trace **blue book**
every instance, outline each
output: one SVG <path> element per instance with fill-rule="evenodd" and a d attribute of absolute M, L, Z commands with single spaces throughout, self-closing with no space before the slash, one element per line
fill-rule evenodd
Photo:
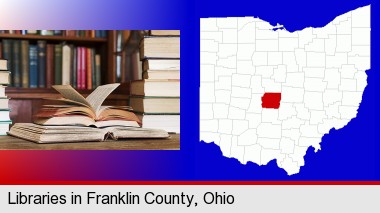
<path fill-rule="evenodd" d="M 29 45 L 29 84 L 30 88 L 37 88 L 38 86 L 38 50 L 37 45 Z"/>
<path fill-rule="evenodd" d="M 46 86 L 46 41 L 42 40 L 38 40 L 40 41 L 37 41 L 38 61 L 38 64 L 37 62 L 38 68 L 38 86 L 41 88 L 45 88 Z"/>

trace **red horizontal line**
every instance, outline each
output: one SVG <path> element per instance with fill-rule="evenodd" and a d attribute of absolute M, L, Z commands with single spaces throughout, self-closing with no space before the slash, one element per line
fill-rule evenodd
<path fill-rule="evenodd" d="M 0 181 L 0 185 L 380 185 L 380 181 L 54 181 L 50 180 L 44 181 L 15 181 Z"/>

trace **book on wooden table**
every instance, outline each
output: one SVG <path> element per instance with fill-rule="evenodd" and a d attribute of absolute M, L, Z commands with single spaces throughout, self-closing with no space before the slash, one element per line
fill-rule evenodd
<path fill-rule="evenodd" d="M 99 127 L 112 126 L 128 126 L 139 127 L 141 123 L 138 117 L 132 112 L 130 107 L 126 106 L 101 106 L 110 93 L 116 89 L 119 85 L 119 83 L 115 83 L 113 84 L 109 84 L 97 87 L 87 98 L 85 98 L 69 85 L 55 85 L 52 87 L 64 97 L 59 99 L 49 99 L 52 100 L 61 101 L 64 105 L 44 105 L 34 117 L 34 123 L 42 125 L 75 125 Z"/>
<path fill-rule="evenodd" d="M 90 142 L 110 140 L 142 138 L 167 138 L 170 136 L 166 131 L 158 129 L 149 129 L 133 127 L 114 126 L 101 128 L 86 127 L 80 126 L 48 126 L 40 125 L 29 123 L 15 123 L 7 134 L 13 136 L 38 143 L 51 143 L 74 142 Z"/>
<path fill-rule="evenodd" d="M 142 128 L 147 128 L 154 129 L 159 128 L 171 133 L 180 133 L 180 114 L 161 114 L 141 113 L 136 113 L 137 117 L 138 116 L 142 123 Z"/>

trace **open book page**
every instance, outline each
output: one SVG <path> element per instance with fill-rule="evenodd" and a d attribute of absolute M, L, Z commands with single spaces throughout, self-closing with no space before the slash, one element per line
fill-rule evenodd
<path fill-rule="evenodd" d="M 99 115 L 100 107 L 104 101 L 109 95 L 109 94 L 117 88 L 120 84 L 119 83 L 115 83 L 113 84 L 109 84 L 97 87 L 86 99 L 86 100 L 90 105 L 95 112 L 97 117 Z"/>
<path fill-rule="evenodd" d="M 81 103 L 90 107 L 92 107 L 91 106 L 87 100 L 72 87 L 73 86 L 67 85 L 53 85 L 52 87 L 58 91 L 64 98 L 77 102 Z"/>

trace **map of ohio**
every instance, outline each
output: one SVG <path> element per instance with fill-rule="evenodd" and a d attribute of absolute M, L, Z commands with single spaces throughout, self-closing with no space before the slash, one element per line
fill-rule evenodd
<path fill-rule="evenodd" d="M 232 18 L 201 18 L 200 117 L 200 140 L 206 143 L 213 142 L 219 146 L 224 156 L 237 159 L 243 164 L 251 162 L 261 165 L 265 165 L 272 160 L 276 160 L 278 167 L 284 169 L 288 175 L 299 173 L 300 167 L 305 164 L 304 157 L 308 148 L 313 147 L 316 152 L 321 149 L 320 144 L 324 135 L 334 128 L 338 130 L 347 125 L 357 114 L 367 82 L 366 70 L 370 69 L 370 30 L 370 6 L 365 6 L 339 16 L 322 28 L 306 28 L 300 31 L 288 32 L 285 27 L 279 25 L 275 26 L 261 19 L 252 17 Z"/>

